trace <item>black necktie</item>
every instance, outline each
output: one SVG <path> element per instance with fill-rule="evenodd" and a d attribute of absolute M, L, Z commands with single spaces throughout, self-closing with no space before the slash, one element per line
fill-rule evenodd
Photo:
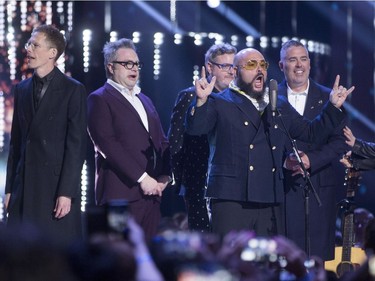
<path fill-rule="evenodd" d="M 34 94 L 35 108 L 37 108 L 40 103 L 43 96 L 46 90 L 47 82 L 47 77 L 39 78 L 41 77 L 35 76 L 35 89 Z"/>
<path fill-rule="evenodd" d="M 35 102 L 37 108 L 39 104 L 42 97 L 42 92 L 44 83 L 42 79 L 37 79 L 37 82 L 35 94 Z"/>

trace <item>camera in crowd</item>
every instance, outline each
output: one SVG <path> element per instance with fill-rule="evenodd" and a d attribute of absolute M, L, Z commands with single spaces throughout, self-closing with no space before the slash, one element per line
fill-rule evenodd
<path fill-rule="evenodd" d="M 102 206 L 88 206 L 86 210 L 85 217 L 86 231 L 86 235 L 89 236 L 96 233 L 117 234 L 122 235 L 126 238 L 127 233 L 128 229 L 127 225 L 129 216 L 129 206 L 127 200 L 113 200 Z"/>
<path fill-rule="evenodd" d="M 253 262 L 261 264 L 276 264 L 283 268 L 286 266 L 286 261 L 285 257 L 278 255 L 277 250 L 277 244 L 275 240 L 269 238 L 259 237 L 254 237 L 249 240 L 247 246 L 242 250 L 241 255 L 241 259 L 245 261 Z"/>

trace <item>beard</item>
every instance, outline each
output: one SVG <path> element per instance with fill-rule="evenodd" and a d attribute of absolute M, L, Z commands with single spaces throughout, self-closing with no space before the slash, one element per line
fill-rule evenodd
<path fill-rule="evenodd" d="M 264 97 L 266 92 L 266 84 L 264 80 L 262 89 L 261 91 L 255 90 L 254 86 L 255 82 L 259 76 L 258 74 L 250 83 L 247 83 L 242 80 L 240 76 L 239 78 L 241 79 L 237 79 L 236 83 L 239 88 L 243 91 L 249 96 L 254 99 L 258 100 L 263 100 Z"/>

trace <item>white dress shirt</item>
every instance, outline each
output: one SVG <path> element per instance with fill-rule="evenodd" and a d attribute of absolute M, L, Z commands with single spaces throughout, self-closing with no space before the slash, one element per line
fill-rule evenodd
<path fill-rule="evenodd" d="M 139 115 L 141 119 L 143 124 L 148 132 L 149 129 L 147 115 L 143 105 L 141 101 L 137 96 L 140 92 L 141 90 L 139 86 L 135 85 L 135 86 L 132 91 L 131 91 L 125 87 L 117 83 L 111 79 L 107 79 L 107 83 L 111 85 L 123 95 L 129 102 L 132 105 Z"/>
<path fill-rule="evenodd" d="M 287 83 L 287 88 L 288 100 L 291 105 L 295 108 L 300 115 L 303 115 L 305 108 L 307 96 L 309 88 L 309 81 L 306 89 L 302 92 L 295 92 L 290 88 L 288 84 Z"/>

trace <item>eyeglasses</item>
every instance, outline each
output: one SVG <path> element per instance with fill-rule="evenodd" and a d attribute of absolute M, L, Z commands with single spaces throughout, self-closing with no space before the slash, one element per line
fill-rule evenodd
<path fill-rule="evenodd" d="M 24 46 L 26 50 L 27 50 L 30 46 L 32 50 L 36 50 L 34 49 L 39 48 L 42 46 L 39 44 L 31 42 L 27 42 Z"/>
<path fill-rule="evenodd" d="M 125 68 L 129 70 L 133 69 L 135 65 L 139 69 L 141 69 L 143 67 L 143 63 L 141 62 L 125 61 L 114 61 L 111 63 L 115 63 L 119 64 Z"/>
<path fill-rule="evenodd" d="M 248 60 L 245 65 L 239 65 L 239 67 L 241 67 L 247 70 L 253 70 L 257 68 L 258 66 L 262 68 L 263 70 L 267 70 L 269 66 L 269 63 L 264 60 L 256 61 L 258 60 Z"/>
<path fill-rule="evenodd" d="M 225 71 L 229 71 L 234 67 L 233 64 L 226 64 L 228 63 L 221 64 L 211 61 L 208 62 L 218 67 L 220 70 Z"/>

